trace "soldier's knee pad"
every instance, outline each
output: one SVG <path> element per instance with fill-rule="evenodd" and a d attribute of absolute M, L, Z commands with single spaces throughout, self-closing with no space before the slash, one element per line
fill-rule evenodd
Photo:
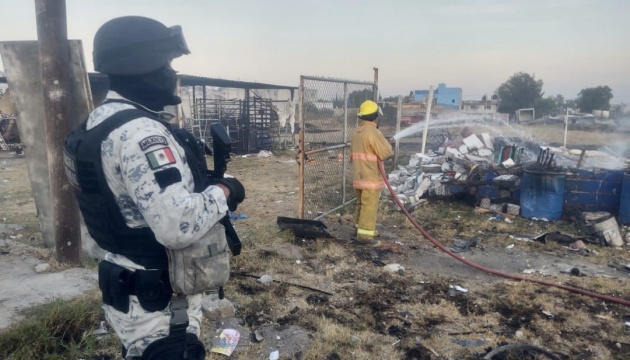
<path fill-rule="evenodd" d="M 206 355 L 204 346 L 195 334 L 188 333 L 186 334 L 185 349 L 184 346 L 184 339 L 180 336 L 169 336 L 151 343 L 144 352 L 140 360 L 180 360 L 184 359 L 184 352 L 186 352 L 188 360 L 204 360 Z"/>

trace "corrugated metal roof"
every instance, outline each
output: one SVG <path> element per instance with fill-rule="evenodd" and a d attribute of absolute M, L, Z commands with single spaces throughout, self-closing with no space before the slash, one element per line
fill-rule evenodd
<path fill-rule="evenodd" d="M 297 89 L 295 86 L 290 86 L 262 83 L 231 80 L 215 78 L 211 78 L 191 75 L 179 74 L 180 81 L 182 86 L 209 86 L 227 88 L 252 89 L 256 90 L 269 89 L 286 90 Z M 106 75 L 99 73 L 89 73 L 89 78 L 91 83 L 100 82 L 108 82 Z M 2 76 L 0 79 L 0 83 L 7 83 L 6 77 Z"/>
<path fill-rule="evenodd" d="M 290 86 L 270 84 L 265 83 L 251 82 L 211 78 L 189 75 L 180 74 L 179 77 L 182 86 L 210 86 L 228 88 L 255 89 L 298 89 L 294 86 Z"/>
<path fill-rule="evenodd" d="M 297 89 L 297 87 L 279 85 L 262 83 L 230 80 L 197 76 L 182 74 L 177 74 L 180 80 L 181 86 L 208 86 L 226 88 L 253 89 Z M 106 75 L 99 73 L 89 73 L 90 82 L 108 81 Z"/>

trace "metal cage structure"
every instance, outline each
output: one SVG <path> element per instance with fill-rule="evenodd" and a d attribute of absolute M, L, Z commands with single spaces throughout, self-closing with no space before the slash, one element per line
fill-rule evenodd
<path fill-rule="evenodd" d="M 274 146 L 290 136 L 287 126 L 281 127 L 279 119 L 279 104 L 293 103 L 295 87 L 204 78 L 184 75 L 180 77 L 180 86 L 183 100 L 188 100 L 189 109 L 182 109 L 184 116 L 183 126 L 189 130 L 196 136 L 210 143 L 210 125 L 219 122 L 226 127 L 233 143 L 233 151 L 238 154 L 257 152 L 261 150 L 272 150 Z M 278 100 L 265 95 L 271 91 L 276 93 L 283 90 L 287 91 L 286 100 Z"/>

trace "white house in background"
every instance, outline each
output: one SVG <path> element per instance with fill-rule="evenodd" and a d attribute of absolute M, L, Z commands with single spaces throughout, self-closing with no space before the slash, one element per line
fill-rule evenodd
<path fill-rule="evenodd" d="M 324 100 L 320 99 L 312 102 L 318 110 L 326 110 L 326 109 L 330 110 L 334 109 L 334 102 L 331 100 Z"/>
<path fill-rule="evenodd" d="M 461 110 L 462 112 L 473 113 L 496 113 L 498 110 L 498 101 L 489 99 L 487 100 L 466 100 L 462 101 L 462 105 Z"/>

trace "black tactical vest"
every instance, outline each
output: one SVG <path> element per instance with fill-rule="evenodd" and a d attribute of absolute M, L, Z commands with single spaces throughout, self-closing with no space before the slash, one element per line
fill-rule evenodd
<path fill-rule="evenodd" d="M 87 120 L 66 139 L 64 153 L 64 163 L 67 177 L 74 188 L 79 207 L 90 235 L 101 248 L 110 252 L 123 255 L 148 269 L 165 269 L 169 266 L 165 248 L 157 241 L 153 232 L 149 227 L 137 228 L 128 227 L 113 194 L 108 186 L 102 166 L 101 143 L 112 131 L 132 120 L 142 117 L 151 118 L 158 121 L 171 130 L 178 143 L 184 150 L 195 181 L 195 192 L 202 191 L 207 185 L 207 166 L 205 162 L 205 155 L 193 135 L 182 129 L 170 129 L 170 125 L 160 120 L 152 113 L 137 108 L 120 111 L 90 130 L 86 130 Z"/>

